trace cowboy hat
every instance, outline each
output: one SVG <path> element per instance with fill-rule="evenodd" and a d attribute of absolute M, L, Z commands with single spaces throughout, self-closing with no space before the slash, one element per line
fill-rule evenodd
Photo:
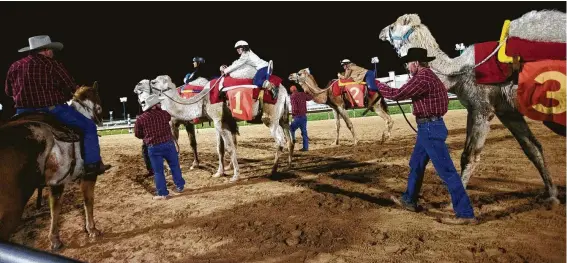
<path fill-rule="evenodd" d="M 428 57 L 427 54 L 427 50 L 422 48 L 410 48 L 407 53 L 406 56 L 402 57 L 401 58 L 402 63 L 406 63 L 415 61 L 422 62 L 428 62 L 432 61 L 436 58 L 434 57 Z"/>
<path fill-rule="evenodd" d="M 63 48 L 63 44 L 59 42 L 51 42 L 51 40 L 49 36 L 45 35 L 41 35 L 39 36 L 35 36 L 28 38 L 29 46 L 25 47 L 18 50 L 18 52 L 22 52 L 35 50 L 40 49 L 51 49 L 60 50 Z"/>

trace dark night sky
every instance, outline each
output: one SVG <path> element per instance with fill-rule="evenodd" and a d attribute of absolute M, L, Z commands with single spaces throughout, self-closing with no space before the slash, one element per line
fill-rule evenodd
<path fill-rule="evenodd" d="M 46 34 L 65 45 L 64 50 L 57 55 L 79 84 L 91 84 L 95 79 L 99 81 L 106 119 L 110 109 L 115 111 L 114 117 L 122 116 L 122 106 L 118 97 L 128 96 L 127 111 L 136 115 L 140 110 L 132 90 L 139 80 L 163 74 L 170 75 L 176 84 L 180 85 L 185 74 L 192 71 L 191 59 L 194 55 L 206 57 L 209 74 L 217 74 L 220 64 L 229 64 L 239 57 L 232 46 L 238 40 L 246 40 L 257 55 L 266 60 L 274 60 L 275 74 L 285 79 L 291 73 L 309 66 L 320 85 L 327 83 L 340 69 L 339 60 L 347 58 L 367 68 L 371 68 L 370 58 L 377 55 L 380 59 L 378 76 L 386 76 L 392 69 L 398 74 L 405 74 L 391 45 L 378 39 L 378 32 L 402 14 L 417 13 L 424 24 L 428 26 L 443 50 L 451 56 L 457 56 L 454 45 L 461 42 L 467 45 L 479 42 L 498 40 L 504 19 L 514 19 L 531 10 L 552 9 L 566 11 L 566 2 L 405 2 L 157 2 L 0 2 L 0 24 L 2 39 L 0 54 L 0 80 L 3 85 L 9 65 L 26 54 L 16 51 L 28 45 L 27 38 L 34 35 Z M 5 108 L 13 106 L 2 88 L 1 102 L 5 107 L 3 118 L 12 113 Z M 273 16 L 271 24 L 267 24 L 266 12 Z"/>

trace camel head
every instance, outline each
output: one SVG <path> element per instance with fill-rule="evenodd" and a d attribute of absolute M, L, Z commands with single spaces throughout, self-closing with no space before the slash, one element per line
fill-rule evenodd
<path fill-rule="evenodd" d="M 154 105 L 160 102 L 161 102 L 159 94 L 158 94 L 153 91 L 152 90 L 150 86 L 150 81 L 146 79 L 144 79 L 139 82 L 134 89 L 134 93 L 138 95 L 138 101 L 141 106 L 143 111 L 145 111 Z"/>
<path fill-rule="evenodd" d="M 416 14 L 406 14 L 401 16 L 393 23 L 389 25 L 382 29 L 379 35 L 379 39 L 383 41 L 387 41 L 395 48 L 397 52 L 400 57 L 405 55 L 407 51 L 411 46 L 409 45 L 415 37 L 414 31 L 419 27 L 422 26 L 420 17 Z"/>
<path fill-rule="evenodd" d="M 161 75 L 159 76 L 158 76 L 154 79 L 150 81 L 150 87 L 152 90 L 156 90 L 161 93 L 171 90 L 175 90 L 176 88 L 175 84 L 172 82 L 171 78 L 167 75 Z"/>
<path fill-rule="evenodd" d="M 309 68 L 304 68 L 306 69 L 302 69 L 296 73 L 293 73 L 289 75 L 288 79 L 291 81 L 298 82 L 296 83 L 302 84 L 299 82 L 305 82 L 308 76 L 311 76 Z"/>

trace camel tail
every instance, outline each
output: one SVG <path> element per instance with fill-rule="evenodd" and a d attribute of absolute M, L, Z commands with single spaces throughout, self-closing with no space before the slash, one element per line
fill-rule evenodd
<path fill-rule="evenodd" d="M 383 112 L 389 113 L 388 108 L 387 102 L 386 102 L 384 97 L 380 95 L 380 107 L 385 111 Z"/>

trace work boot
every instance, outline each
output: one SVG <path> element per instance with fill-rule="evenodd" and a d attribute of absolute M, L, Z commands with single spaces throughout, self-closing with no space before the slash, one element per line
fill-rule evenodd
<path fill-rule="evenodd" d="M 416 204 L 412 204 L 408 203 L 402 199 L 399 199 L 394 196 L 391 196 L 390 198 L 393 202 L 407 210 L 414 212 L 417 212 L 417 206 Z"/>
<path fill-rule="evenodd" d="M 107 170 L 111 168 L 111 165 L 106 165 L 101 161 L 99 162 L 85 165 L 85 173 L 86 175 L 95 176 L 105 173 Z"/>
<path fill-rule="evenodd" d="M 476 225 L 479 223 L 478 219 L 474 218 L 440 218 L 438 221 L 445 224 L 456 225 Z"/>

